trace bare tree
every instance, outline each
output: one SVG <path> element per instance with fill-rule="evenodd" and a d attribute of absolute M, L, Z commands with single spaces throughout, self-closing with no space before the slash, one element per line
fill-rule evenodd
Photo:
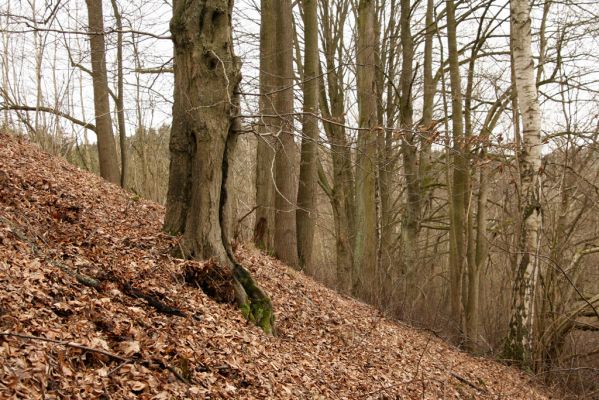
<path fill-rule="evenodd" d="M 239 111 L 238 86 L 240 79 L 240 61 L 234 54 L 232 41 L 231 16 L 233 3 L 223 0 L 176 0 L 173 5 L 173 16 L 170 24 L 175 54 L 175 85 L 172 126 L 170 143 L 171 159 L 168 192 L 164 230 L 172 234 L 183 234 L 183 256 L 203 259 L 214 258 L 232 271 L 236 282 L 237 300 L 243 312 L 266 332 L 274 330 L 272 306 L 269 298 L 257 285 L 247 270 L 237 263 L 230 247 L 228 234 L 231 218 L 227 204 L 229 162 L 240 128 L 239 120 L 235 118 Z"/>
<path fill-rule="evenodd" d="M 377 122 L 375 68 L 375 9 L 373 0 L 360 0 L 358 7 L 358 31 L 356 52 L 357 66 L 357 88 L 359 111 L 359 128 L 356 161 L 356 231 L 354 245 L 353 293 L 365 299 L 372 298 L 377 275 L 377 221 L 375 191 L 376 163 L 376 140 L 378 131 Z"/>
<path fill-rule="evenodd" d="M 303 131 L 301 150 L 300 173 L 297 202 L 298 208 L 296 213 L 298 253 L 300 265 L 312 266 L 313 242 L 316 216 L 315 201 L 317 179 L 318 151 L 317 143 L 319 135 L 318 119 L 317 115 L 318 111 L 319 85 L 318 73 L 319 69 L 318 38 L 317 0 L 305 0 L 304 5 L 304 25 L 305 51 L 303 80 L 304 108 Z"/>
<path fill-rule="evenodd" d="M 113 134 L 109 100 L 109 93 L 106 66 L 103 13 L 102 6 L 102 2 L 93 0 L 86 0 L 88 12 L 88 25 L 91 53 L 92 75 L 94 94 L 94 101 L 96 124 L 96 133 L 98 141 L 98 150 L 100 162 L 100 170 L 101 176 L 110 182 L 120 184 L 120 177 L 116 146 Z"/>

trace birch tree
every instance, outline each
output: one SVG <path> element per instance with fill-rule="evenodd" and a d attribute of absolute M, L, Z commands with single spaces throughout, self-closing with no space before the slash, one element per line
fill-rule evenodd
<path fill-rule="evenodd" d="M 516 259 L 511 316 L 506 347 L 506 355 L 517 362 L 527 364 L 532 363 L 533 322 L 536 316 L 534 297 L 539 271 L 539 239 L 541 224 L 541 142 L 540 134 L 541 118 L 535 78 L 531 39 L 531 7 L 528 0 L 510 0 L 512 58 L 514 67 L 514 74 L 522 125 L 522 141 L 517 156 L 520 177 L 519 188 L 520 193 L 518 245 Z"/>

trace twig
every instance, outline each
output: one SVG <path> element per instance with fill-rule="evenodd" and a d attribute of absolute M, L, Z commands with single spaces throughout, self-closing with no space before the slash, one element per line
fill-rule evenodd
<path fill-rule="evenodd" d="M 154 296 L 145 293 L 140 290 L 133 287 L 128 283 L 124 282 L 119 282 L 120 288 L 123 293 L 131 297 L 145 300 L 147 304 L 153 307 L 159 312 L 167 315 L 171 315 L 183 317 L 188 316 L 185 312 L 175 307 L 172 307 L 160 300 Z"/>
<path fill-rule="evenodd" d="M 480 387 L 471 382 L 467 379 L 456 373 L 449 371 L 450 375 L 457 379 L 459 381 L 471 387 L 480 392 L 484 393 L 488 393 L 489 392 L 485 389 Z"/>
<path fill-rule="evenodd" d="M 256 205 L 249 211 L 240 218 L 238 219 L 237 223 L 238 225 L 247 217 L 257 209 L 261 206 L 257 205 Z"/>
<path fill-rule="evenodd" d="M 107 376 L 109 376 L 111 375 L 120 369 L 124 366 L 132 361 L 133 360 L 126 360 L 124 361 L 116 367 L 111 370 L 107 373 Z"/>
<path fill-rule="evenodd" d="M 170 365 L 166 365 L 166 369 L 167 369 L 171 372 L 182 382 L 186 384 L 188 384 L 190 383 L 188 379 L 183 376 L 176 368 Z"/>
<path fill-rule="evenodd" d="M 21 339 L 42 341 L 56 344 L 68 347 L 77 348 L 83 350 L 97 353 L 102 354 L 117 360 L 124 362 L 130 362 L 131 360 L 122 357 L 116 354 L 101 349 L 93 348 L 76 343 L 56 340 L 43 337 L 28 335 L 21 334 L 9 332 L 0 332 L 0 336 L 7 336 L 19 338 Z"/>

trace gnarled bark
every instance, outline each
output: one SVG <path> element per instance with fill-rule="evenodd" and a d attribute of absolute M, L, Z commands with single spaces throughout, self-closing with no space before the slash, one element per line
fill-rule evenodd
<path fill-rule="evenodd" d="M 204 259 L 213 258 L 232 270 L 236 283 L 237 302 L 247 317 L 268 332 L 272 332 L 273 326 L 272 306 L 269 298 L 257 285 L 247 270 L 237 263 L 229 246 L 228 223 L 231 218 L 227 201 L 227 175 L 229 168 L 229 159 L 234 147 L 239 129 L 238 122 L 235 117 L 238 112 L 238 100 L 237 87 L 241 77 L 239 59 L 234 55 L 231 28 L 232 3 L 225 0 L 176 0 L 170 26 L 175 50 L 175 88 L 170 146 L 171 160 L 164 230 L 172 234 L 182 234 L 181 247 L 185 256 Z"/>

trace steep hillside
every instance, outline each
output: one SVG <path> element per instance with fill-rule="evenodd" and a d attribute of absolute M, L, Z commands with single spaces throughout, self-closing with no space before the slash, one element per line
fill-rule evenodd
<path fill-rule="evenodd" d="M 139 199 L 126 192 L 14 138 L 0 134 L 0 398 L 138 398 L 285 399 L 482 398 L 527 399 L 546 398 L 527 375 L 494 362 L 469 356 L 428 334 L 385 319 L 372 308 L 326 288 L 307 277 L 246 246 L 238 247 L 238 259 L 253 272 L 273 300 L 278 327 L 277 336 L 267 336 L 244 320 L 240 312 L 230 304 L 214 302 L 183 271 L 199 273 L 212 264 L 180 260 L 168 255 L 178 242 L 160 231 L 163 207 Z"/>

